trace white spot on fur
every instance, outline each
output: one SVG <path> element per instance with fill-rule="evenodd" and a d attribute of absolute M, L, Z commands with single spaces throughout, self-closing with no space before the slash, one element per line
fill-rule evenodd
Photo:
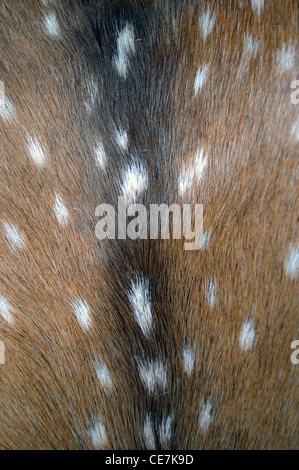
<path fill-rule="evenodd" d="M 3 223 L 4 228 L 6 233 L 6 236 L 12 248 L 23 248 L 25 243 L 23 237 L 19 231 L 13 224 L 9 223 Z"/>
<path fill-rule="evenodd" d="M 252 36 L 247 34 L 244 38 L 243 53 L 243 57 L 246 58 L 252 57 L 256 58 L 257 56 L 259 45 L 259 43 L 257 39 L 252 37 Z"/>
<path fill-rule="evenodd" d="M 149 337 L 152 331 L 153 327 L 153 320 L 152 316 L 150 298 L 149 285 L 148 281 L 142 280 L 143 281 L 132 282 L 130 291 L 128 293 L 128 298 L 131 304 L 132 309 L 134 317 L 136 321 L 140 327 L 143 333 L 147 337 Z"/>
<path fill-rule="evenodd" d="M 97 378 L 99 382 L 105 391 L 108 392 L 112 389 L 112 380 L 111 375 L 106 364 L 101 360 L 99 359 L 95 359 L 93 363 L 93 367 Z"/>
<path fill-rule="evenodd" d="M 166 449 L 168 449 L 171 441 L 172 433 L 172 428 L 171 430 L 172 422 L 172 418 L 173 417 L 169 416 L 167 418 L 163 416 L 162 422 L 159 427 L 159 431 L 158 431 L 160 443 L 160 447 L 165 450 Z"/>
<path fill-rule="evenodd" d="M 206 292 L 206 293 L 209 306 L 212 308 L 215 306 L 217 298 L 217 290 L 215 285 L 211 278 Z"/>
<path fill-rule="evenodd" d="M 202 400 L 202 403 L 199 414 L 199 419 L 198 424 L 199 422 L 199 427 L 205 432 L 207 431 L 212 421 L 212 417 L 211 412 L 212 408 L 209 398 L 206 402 Z"/>
<path fill-rule="evenodd" d="M 205 231 L 203 235 L 202 248 L 203 251 L 205 251 L 208 247 L 209 246 L 212 232 L 212 229 L 209 230 L 211 231 Z"/>
<path fill-rule="evenodd" d="M 296 49 L 295 44 L 284 44 L 282 48 L 282 49 L 277 50 L 276 55 L 277 64 L 282 71 L 286 71 L 295 67 L 295 63 Z"/>
<path fill-rule="evenodd" d="M 132 159 L 132 162 L 122 174 L 122 182 L 121 187 L 123 194 L 127 201 L 132 203 L 136 201 L 136 197 L 139 195 L 147 188 L 148 180 L 147 172 L 143 164 L 135 159 Z"/>
<path fill-rule="evenodd" d="M 88 433 L 92 442 L 93 445 L 96 449 L 101 450 L 107 443 L 107 438 L 105 429 L 104 425 L 100 416 L 99 416 L 92 418 L 92 424 L 91 428 Z"/>
<path fill-rule="evenodd" d="M 105 168 L 106 158 L 106 154 L 102 142 L 98 142 L 95 147 L 95 158 L 96 166 L 97 166 L 103 169 Z"/>
<path fill-rule="evenodd" d="M 97 98 L 98 92 L 98 86 L 94 79 L 92 79 L 87 81 L 87 87 L 88 99 L 84 102 L 87 111 L 89 114 L 91 113 Z"/>
<path fill-rule="evenodd" d="M 194 177 L 196 177 L 198 183 L 204 172 L 207 163 L 207 159 L 204 155 L 202 148 L 197 154 L 191 166 L 187 168 L 185 166 L 178 180 L 178 190 L 180 197 L 184 196 L 187 191 L 191 188 Z"/>
<path fill-rule="evenodd" d="M 11 308 L 9 304 L 4 296 L 0 295 L 0 316 L 7 322 L 11 324 L 13 323 L 13 318 L 11 312 Z"/>
<path fill-rule="evenodd" d="M 255 14 L 257 14 L 259 20 L 260 18 L 260 16 L 264 8 L 264 0 L 251 0 L 251 5 L 253 10 Z"/>
<path fill-rule="evenodd" d="M 189 379 L 194 371 L 195 363 L 195 352 L 194 348 L 189 345 L 183 345 L 182 351 L 184 368 L 185 372 L 188 375 Z"/>
<path fill-rule="evenodd" d="M 241 349 L 245 351 L 247 351 L 252 348 L 253 345 L 255 341 L 256 335 L 253 320 L 249 319 L 244 322 L 241 329 L 239 339 L 239 344 Z"/>
<path fill-rule="evenodd" d="M 66 223 L 69 217 L 69 215 L 66 207 L 64 203 L 60 198 L 59 196 L 55 194 L 55 202 L 54 211 L 57 218 L 60 224 L 63 225 Z"/>
<path fill-rule="evenodd" d="M 153 361 L 149 361 L 144 364 L 137 357 L 137 364 L 139 375 L 143 384 L 147 389 L 150 394 L 154 394 L 159 390 L 163 392 L 167 389 L 168 384 L 167 379 L 167 364 L 163 364 L 161 360 Z"/>
<path fill-rule="evenodd" d="M 194 82 L 194 93 L 196 97 L 207 80 L 209 73 L 209 66 L 207 65 L 202 66 L 204 67 L 199 67 L 196 74 Z"/>
<path fill-rule="evenodd" d="M 127 23 L 123 30 L 119 32 L 117 42 L 117 56 L 114 56 L 114 63 L 118 72 L 119 76 L 125 79 L 126 78 L 129 65 L 129 57 L 135 53 L 135 45 L 134 30 L 132 24 Z"/>
<path fill-rule="evenodd" d="M 159 447 L 165 450 L 169 448 L 171 442 L 172 434 L 172 418 L 169 414 L 166 418 L 164 415 L 160 424 L 157 419 L 153 420 L 151 414 L 147 414 L 144 422 L 143 431 L 143 437 L 146 450 L 156 450 L 156 443 L 155 430 L 157 434 L 159 442 Z"/>
<path fill-rule="evenodd" d="M 210 13 L 209 8 L 209 6 L 207 10 L 203 15 L 199 16 L 199 28 L 202 34 L 203 38 L 204 41 L 212 31 L 215 23 L 216 17 L 215 13 L 214 12 L 212 16 Z"/>
<path fill-rule="evenodd" d="M 52 13 L 46 14 L 44 16 L 44 26 L 48 34 L 54 37 L 57 36 L 59 36 L 60 32 L 60 29 L 58 21 L 56 16 L 54 12 L 50 12 Z"/>
<path fill-rule="evenodd" d="M 35 164 L 39 166 L 43 166 L 43 163 L 44 165 L 46 159 L 46 155 L 45 151 L 39 142 L 29 137 L 28 140 L 28 150 L 31 157 Z"/>
<path fill-rule="evenodd" d="M 147 414 L 146 417 L 143 428 L 143 437 L 145 444 L 146 449 L 149 450 L 154 450 L 156 449 L 155 438 L 153 423 L 151 418 L 149 414 Z"/>
<path fill-rule="evenodd" d="M 126 131 L 122 130 L 118 130 L 116 133 L 116 140 L 120 148 L 126 151 L 128 148 L 128 135 Z"/>
<path fill-rule="evenodd" d="M 295 122 L 294 122 L 291 128 L 291 136 L 294 136 L 296 141 L 299 141 L 299 120 Z"/>
<path fill-rule="evenodd" d="M 244 37 L 243 50 L 242 56 L 240 60 L 238 69 L 237 74 L 237 78 L 240 80 L 244 80 L 244 75 L 248 72 L 249 68 L 250 61 L 254 58 L 256 58 L 258 52 L 259 44 L 258 40 L 253 38 L 251 35 L 246 34 Z"/>
<path fill-rule="evenodd" d="M 3 120 L 8 121 L 12 120 L 14 117 L 15 113 L 15 109 L 12 103 L 8 98 L 9 97 L 4 96 L 3 100 L 0 100 L 0 115 Z"/>
<path fill-rule="evenodd" d="M 79 325 L 82 329 L 82 330 L 86 331 L 91 328 L 92 320 L 90 314 L 90 309 L 88 305 L 84 299 L 80 298 L 78 298 L 73 304 L 72 308 L 75 315 L 77 319 Z"/>
<path fill-rule="evenodd" d="M 202 149 L 201 149 L 197 155 L 195 159 L 195 164 L 194 169 L 195 175 L 198 181 L 200 180 L 205 169 L 207 161 L 207 159 L 204 155 L 204 153 Z"/>
<path fill-rule="evenodd" d="M 298 277 L 299 271 L 299 247 L 291 246 L 290 245 L 284 264 L 285 273 L 289 278 L 294 279 Z"/>

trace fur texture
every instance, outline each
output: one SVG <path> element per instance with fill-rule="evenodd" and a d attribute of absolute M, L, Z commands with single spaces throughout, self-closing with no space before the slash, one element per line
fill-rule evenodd
<path fill-rule="evenodd" d="M 6 102 L 0 105 L 0 296 L 0 338 L 5 344 L 5 365 L 0 365 L 0 448 L 5 449 L 289 449 L 298 447 L 298 365 L 292 365 L 290 343 L 298 338 L 298 188 L 298 132 L 298 106 L 291 103 L 291 83 L 298 78 L 298 2 L 166 0 L 5 1 L 0 4 L 0 80 L 4 82 Z M 200 203 L 204 205 L 205 249 L 185 252 L 183 240 L 97 240 L 95 209 L 101 203 L 116 205 L 127 183 L 139 203 Z M 189 180 L 180 192 L 180 182 L 187 171 Z M 195 156 L 202 155 L 199 179 Z"/>

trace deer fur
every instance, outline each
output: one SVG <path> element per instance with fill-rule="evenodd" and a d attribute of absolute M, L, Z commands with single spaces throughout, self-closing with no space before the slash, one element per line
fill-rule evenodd
<path fill-rule="evenodd" d="M 0 339 L 5 345 L 5 364 L 0 365 L 0 449 L 188 449 L 298 449 L 298 366 L 291 363 L 291 343 L 298 338 L 298 276 L 299 272 L 298 197 L 299 104 L 291 103 L 292 83 L 299 78 L 299 8 L 296 0 L 283 1 L 129 0 L 42 1 L 8 0 L 0 4 L 0 79 L 5 85 L 5 100 L 0 107 Z M 106 203 L 116 206 L 119 195 L 128 192 L 140 204 L 204 204 L 204 244 L 201 250 L 185 251 L 183 240 L 98 240 L 95 234 L 97 205 Z"/>

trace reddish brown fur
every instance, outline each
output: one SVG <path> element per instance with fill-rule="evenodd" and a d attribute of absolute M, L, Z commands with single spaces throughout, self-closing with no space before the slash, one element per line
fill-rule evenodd
<path fill-rule="evenodd" d="M 297 176 L 298 142 L 289 130 L 298 118 L 298 106 L 291 103 L 291 82 L 298 78 L 298 44 L 299 8 L 296 0 L 266 3 L 259 22 L 248 1 L 212 2 L 189 0 L 177 2 L 155 0 L 91 1 L 81 2 L 62 1 L 43 6 L 40 1 L 8 1 L 0 5 L 1 30 L 0 77 L 17 112 L 17 119 L 0 120 L 0 199 L 1 205 L 0 262 L 0 290 L 13 308 L 14 323 L 10 326 L 0 317 L 0 339 L 5 343 L 6 363 L 0 366 L 0 448 L 5 449 L 94 449 L 89 434 L 91 416 L 100 414 L 107 432 L 107 449 L 145 449 L 142 428 L 147 412 L 160 422 L 164 414 L 174 416 L 170 449 L 261 449 L 298 447 L 298 367 L 290 362 L 290 343 L 298 337 L 298 283 L 284 274 L 284 261 L 290 244 L 298 242 L 297 220 L 298 204 Z M 204 204 L 204 230 L 212 230 L 210 245 L 206 251 L 184 251 L 183 241 L 98 241 L 95 235 L 95 208 L 102 203 L 116 204 L 122 171 L 131 154 L 138 155 L 149 173 L 149 189 L 141 198 L 141 203 L 200 203 Z M 144 337 L 134 319 L 126 292 L 136 272 L 149 279 L 156 330 L 151 342 Z M 159 356 L 168 363 L 168 392 L 151 399 L 139 379 L 135 357 L 147 359 Z M 133 22 L 138 45 L 126 82 L 118 77 L 112 64 L 118 30 L 126 20 Z M 191 197 L 179 200 L 176 181 L 183 165 L 190 163 L 198 146 L 208 154 L 208 167 L 200 183 L 193 185 Z M 93 327 L 85 334 L 76 321 L 70 304 L 82 295 L 92 311 Z M 98 354 L 109 367 L 113 381 L 113 391 L 107 395 L 97 382 L 92 365 L 93 356 Z M 297 43 L 296 68 L 281 72 L 273 57 L 277 50 L 290 43 Z M 245 352 L 239 349 L 240 328 L 248 317 L 254 318 L 257 338 L 252 350 Z M 37 168 L 27 152 L 26 135 L 39 139 L 49 156 L 43 168 Z M 11 221 L 25 237 L 25 250 L 12 250 L 4 234 L 1 222 Z M 259 40 L 258 55 L 239 74 L 245 33 Z M 182 345 L 185 341 L 196 347 L 196 367 L 191 379 L 183 372 Z M 211 13 L 216 13 L 215 26 L 204 43 L 198 29 L 198 14 L 206 11 L 208 3 Z M 55 11 L 62 31 L 59 38 L 49 37 L 42 28 L 43 11 Z M 60 195 L 69 210 L 70 222 L 62 228 L 53 213 L 54 191 Z M 202 400 L 210 397 L 213 420 L 205 433 L 197 424 Z M 194 78 L 199 65 L 210 63 L 209 77 L 199 96 L 194 97 Z M 105 146 L 107 161 L 105 172 L 94 165 L 93 144 L 99 137 Z M 128 129 L 130 153 L 121 152 L 114 141 L 114 127 Z M 91 114 L 84 107 L 91 78 L 99 85 L 99 94 Z M 211 277 L 217 287 L 217 301 L 213 309 L 207 304 L 206 289 Z"/>

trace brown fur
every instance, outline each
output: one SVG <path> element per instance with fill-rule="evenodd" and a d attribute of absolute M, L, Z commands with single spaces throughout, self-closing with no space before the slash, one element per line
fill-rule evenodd
<path fill-rule="evenodd" d="M 298 43 L 299 10 L 297 0 L 266 3 L 259 22 L 248 1 L 211 2 L 187 0 L 175 2 L 169 0 L 54 2 L 45 8 L 40 2 L 8 0 L 0 5 L 1 30 L 0 77 L 17 112 L 17 119 L 0 122 L 0 187 L 1 221 L 11 221 L 25 235 L 25 250 L 12 250 L 2 229 L 0 236 L 0 291 L 13 307 L 14 325 L 8 325 L 0 316 L 0 339 L 5 343 L 6 363 L 0 367 L 0 448 L 7 449 L 93 449 L 88 432 L 91 416 L 101 414 L 108 438 L 106 449 L 145 449 L 141 428 L 148 411 L 159 423 L 166 412 L 174 417 L 170 449 L 288 449 L 298 447 L 298 367 L 290 362 L 290 343 L 298 337 L 298 283 L 284 275 L 284 260 L 290 243 L 297 242 L 298 191 L 296 187 L 298 144 L 289 131 L 298 117 L 298 106 L 291 104 L 291 82 L 298 78 L 298 54 L 295 68 L 281 73 L 275 62 L 275 52 L 285 44 Z M 183 165 L 191 161 L 197 148 L 202 146 L 209 157 L 205 175 L 183 202 L 204 204 L 204 229 L 213 230 L 207 251 L 183 251 L 183 240 L 98 241 L 95 236 L 95 208 L 102 203 L 117 204 L 121 172 L 133 154 L 138 156 L 148 170 L 150 187 L 139 200 L 145 204 L 180 202 L 177 193 L 177 177 Z M 156 330 L 152 341 L 146 340 L 134 319 L 126 293 L 136 272 L 149 278 Z M 134 358 L 148 359 L 159 356 L 168 363 L 168 393 L 150 398 L 140 381 Z M 137 45 L 127 80 L 121 80 L 112 65 L 117 33 L 127 20 L 134 24 Z M 92 311 L 93 326 L 88 333 L 82 332 L 69 304 L 82 294 Z M 90 359 L 97 353 L 110 368 L 114 385 L 110 396 L 97 383 Z M 254 318 L 257 338 L 252 351 L 240 352 L 238 340 L 241 326 L 248 317 Z M 48 153 L 48 162 L 38 170 L 26 148 L 25 135 L 38 138 Z M 196 346 L 196 367 L 191 379 L 183 371 L 181 347 L 184 341 Z M 217 14 L 215 26 L 204 43 L 198 31 L 198 15 L 207 9 Z M 46 35 L 42 26 L 43 11 L 55 11 L 62 31 L 56 40 Z M 245 33 L 259 39 L 258 55 L 242 68 L 242 53 Z M 53 214 L 54 192 L 59 193 L 69 210 L 70 222 L 62 228 Z M 203 398 L 210 397 L 213 421 L 206 433 L 198 427 L 198 415 Z M 210 76 L 198 97 L 194 97 L 194 77 L 200 64 L 210 63 Z M 94 165 L 93 143 L 101 138 L 108 158 L 105 172 Z M 115 127 L 128 129 L 130 152 L 121 152 L 114 141 Z M 100 91 L 90 115 L 84 106 L 89 94 L 88 84 L 94 79 Z M 217 286 L 217 301 L 213 309 L 208 306 L 205 290 L 211 277 Z"/>

